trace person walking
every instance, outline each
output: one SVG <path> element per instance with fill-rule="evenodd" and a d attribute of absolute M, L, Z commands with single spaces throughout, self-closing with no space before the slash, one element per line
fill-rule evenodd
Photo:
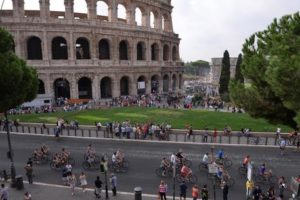
<path fill-rule="evenodd" d="M 28 192 L 27 191 L 24 195 L 24 200 L 32 200 L 31 194 Z"/>
<path fill-rule="evenodd" d="M 206 184 L 202 186 L 204 187 L 201 189 L 201 196 L 202 200 L 208 200 L 208 192 L 207 185 Z"/>
<path fill-rule="evenodd" d="M 28 164 L 24 167 L 24 168 L 26 172 L 26 175 L 28 179 L 28 183 L 31 184 L 33 184 L 33 169 L 32 165 Z"/>
<path fill-rule="evenodd" d="M 223 200 L 228 200 L 228 196 L 229 188 L 226 182 L 224 181 L 222 185 L 223 195 Z"/>
<path fill-rule="evenodd" d="M 115 174 L 113 172 L 111 175 L 110 181 L 112 189 L 113 196 L 116 196 L 117 194 L 117 187 L 116 189 L 117 185 L 117 178 Z"/>
<path fill-rule="evenodd" d="M 94 183 L 95 187 L 95 192 L 94 193 L 96 197 L 96 198 L 100 199 L 101 197 L 102 182 L 103 181 L 101 181 L 99 176 L 98 175 Z"/>
<path fill-rule="evenodd" d="M 8 190 L 3 183 L 2 185 L 1 183 L 0 195 L 0 199 L 3 200 L 8 200 L 9 196 Z"/>
<path fill-rule="evenodd" d="M 160 199 L 163 200 L 167 200 L 166 195 L 167 189 L 167 185 L 162 179 L 159 186 L 159 191 Z"/>
<path fill-rule="evenodd" d="M 77 181 L 75 174 L 70 173 L 68 179 L 69 184 L 71 189 L 71 192 L 72 196 L 75 195 L 75 189 Z"/>
<path fill-rule="evenodd" d="M 183 200 L 187 200 L 186 199 L 187 186 L 184 180 L 180 183 L 179 187 L 180 189 L 180 200 L 182 200 L 183 197 Z"/>
<path fill-rule="evenodd" d="M 215 127 L 213 135 L 214 141 L 212 142 L 216 143 L 217 139 L 217 133 L 218 135 L 217 131 L 217 127 L 216 129 Z"/>
<path fill-rule="evenodd" d="M 198 185 L 194 185 L 192 189 L 192 196 L 193 200 L 197 200 L 199 196 L 199 192 Z"/>
<path fill-rule="evenodd" d="M 79 177 L 80 184 L 82 188 L 83 192 L 86 192 L 87 182 L 86 176 L 84 172 L 81 172 L 80 176 Z"/>
<path fill-rule="evenodd" d="M 246 197 L 247 199 L 251 197 L 252 191 L 254 187 L 254 184 L 252 180 L 247 179 L 246 184 Z"/>
<path fill-rule="evenodd" d="M 280 141 L 280 145 L 279 143 L 280 147 L 280 153 L 282 157 L 284 155 L 284 151 L 286 146 L 286 140 L 282 138 Z"/>

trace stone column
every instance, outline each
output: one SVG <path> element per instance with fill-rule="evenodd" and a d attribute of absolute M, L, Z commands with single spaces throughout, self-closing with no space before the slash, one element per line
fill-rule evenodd
<path fill-rule="evenodd" d="M 132 79 L 130 93 L 130 95 L 137 95 L 137 81 L 135 76 L 131 77 Z"/>
<path fill-rule="evenodd" d="M 99 80 L 99 76 L 97 75 L 96 74 L 93 80 L 92 86 L 93 98 L 95 100 L 99 100 L 100 98 L 100 87 L 99 89 L 100 85 Z"/>
<path fill-rule="evenodd" d="M 65 18 L 69 20 L 75 19 L 74 18 L 74 0 L 66 0 L 64 1 L 65 7 Z"/>
<path fill-rule="evenodd" d="M 168 29 L 170 32 L 173 32 L 173 25 L 171 11 L 169 15 Z"/>
<path fill-rule="evenodd" d="M 43 37 L 42 44 L 43 60 L 48 61 L 49 59 L 50 57 L 51 59 L 51 54 L 50 55 L 49 51 L 51 52 L 51 50 L 47 48 L 50 48 L 51 46 L 51 41 L 48 41 L 47 32 L 48 31 L 43 31 Z"/>
<path fill-rule="evenodd" d="M 88 1 L 86 0 L 88 12 L 88 19 L 95 19 L 97 18 L 97 14 L 96 7 L 97 7 L 96 2 L 95 0 L 90 0 Z"/>
<path fill-rule="evenodd" d="M 155 28 L 158 29 L 162 30 L 162 16 L 163 15 L 159 14 L 156 19 L 155 24 Z"/>
<path fill-rule="evenodd" d="M 39 1 L 40 5 L 40 18 L 41 18 L 45 21 L 50 18 L 50 5 L 49 0 L 41 0 Z"/>
<path fill-rule="evenodd" d="M 75 60 L 75 46 L 73 37 L 73 33 L 71 31 L 69 34 L 69 42 L 67 39 L 68 46 L 67 44 L 68 48 L 68 60 L 73 61 Z"/>
<path fill-rule="evenodd" d="M 172 72 L 170 72 L 168 73 L 169 77 L 169 86 L 168 91 L 172 91 L 173 90 L 172 77 Z"/>
<path fill-rule="evenodd" d="M 142 22 L 143 26 L 150 27 L 148 28 L 152 27 L 150 25 L 150 11 L 148 10 L 144 13 L 146 14 L 143 14 L 142 18 Z"/>
<path fill-rule="evenodd" d="M 13 0 L 13 16 L 16 18 L 23 18 L 24 16 L 24 0 Z"/>
<path fill-rule="evenodd" d="M 70 95 L 72 99 L 78 99 L 78 84 L 76 80 L 75 74 L 72 74 L 70 86 L 71 87 L 70 90 L 71 95 L 70 93 Z"/>
<path fill-rule="evenodd" d="M 131 6 L 127 9 L 126 18 L 127 24 L 134 25 L 136 25 L 135 18 L 135 10 L 133 6 L 134 5 L 129 5 Z"/>
<path fill-rule="evenodd" d="M 162 93 L 163 91 L 163 74 L 160 78 L 159 82 L 159 86 L 158 93 Z"/>
<path fill-rule="evenodd" d="M 45 82 L 46 80 L 45 85 L 45 93 L 48 95 L 53 95 L 54 98 L 54 88 L 50 86 L 54 83 L 52 83 L 50 78 L 50 74 L 46 74 L 46 78 Z"/>
<path fill-rule="evenodd" d="M 148 76 L 150 75 L 148 75 L 146 83 L 146 94 L 150 94 L 151 92 L 151 77 Z"/>
<path fill-rule="evenodd" d="M 111 58 L 114 64 L 119 64 L 119 38 L 114 36 L 113 38 L 112 36 L 111 44 L 112 42 L 111 49 Z"/>
<path fill-rule="evenodd" d="M 16 55 L 21 56 L 21 45 L 20 40 L 21 42 L 20 35 L 20 31 L 16 31 L 16 34 L 14 36 L 15 50 Z"/>
<path fill-rule="evenodd" d="M 120 96 L 120 85 L 119 81 L 115 78 L 112 82 L 113 86 L 112 84 L 113 87 L 112 88 L 112 97 L 114 98 Z"/>
<path fill-rule="evenodd" d="M 117 6 L 115 0 L 112 0 L 111 3 L 111 5 L 109 5 L 108 12 L 108 18 L 109 22 L 116 22 L 117 20 Z"/>

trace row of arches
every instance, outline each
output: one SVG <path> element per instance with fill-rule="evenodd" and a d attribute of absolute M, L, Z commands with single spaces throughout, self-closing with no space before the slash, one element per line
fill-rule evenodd
<path fill-rule="evenodd" d="M 151 92 L 154 93 L 159 93 L 160 88 L 160 84 L 162 84 L 162 92 L 176 91 L 177 88 L 181 89 L 182 76 L 181 74 L 177 77 L 174 73 L 171 79 L 171 86 L 170 83 L 170 79 L 169 75 L 164 75 L 162 81 L 158 75 L 153 75 L 149 81 L 147 79 L 145 76 L 140 76 L 136 81 L 137 86 L 136 88 L 136 92 L 132 91 L 132 81 L 128 76 L 124 76 L 118 81 L 120 92 L 119 90 L 119 95 L 124 96 L 130 95 L 134 93 L 141 95 L 146 94 L 146 88 L 150 86 L 147 85 L 150 84 Z M 87 77 L 81 77 L 77 82 L 78 99 L 94 99 L 93 91 L 93 87 L 92 80 Z M 53 82 L 53 86 L 54 94 L 55 98 L 63 97 L 64 98 L 70 98 L 71 96 L 70 82 L 65 78 L 58 78 Z M 113 97 L 113 84 L 114 82 L 112 78 L 108 76 L 101 78 L 98 89 L 100 89 L 100 98 L 105 99 Z M 43 81 L 39 78 L 39 87 L 38 94 L 44 94 L 46 93 L 45 89 L 45 85 Z M 179 83 L 179 85 L 176 84 Z"/>
<path fill-rule="evenodd" d="M 24 17 L 45 17 L 40 13 L 42 7 L 50 13 L 50 17 L 61 18 L 67 18 L 72 17 L 77 20 L 93 18 L 111 22 L 120 21 L 129 24 L 134 24 L 138 26 L 145 26 L 160 29 L 167 31 L 171 31 L 172 27 L 171 18 L 169 7 L 166 9 L 161 9 L 165 6 L 158 7 L 154 6 L 150 6 L 140 2 L 129 2 L 125 0 L 118 1 L 114 5 L 113 0 L 97 0 L 93 1 L 83 0 L 70 0 L 66 1 L 62 0 L 13 0 L 9 1 L 5 1 L 4 9 L 15 9 L 14 5 L 20 6 L 24 13 Z M 13 1 L 21 1 L 14 4 Z"/>
<path fill-rule="evenodd" d="M 157 42 L 152 43 L 150 47 L 147 48 L 145 41 L 139 41 L 136 45 L 136 54 L 135 59 L 139 61 L 146 60 L 147 58 L 147 50 L 150 50 L 151 57 L 151 61 L 160 61 L 158 60 L 169 61 L 169 60 L 178 61 L 178 53 L 177 46 L 173 46 L 172 49 L 171 60 L 170 58 L 170 47 L 168 44 L 164 44 L 163 47 L 162 58 L 160 58 L 160 54 L 161 48 Z M 51 54 L 53 60 L 67 60 L 69 56 L 68 55 L 68 45 L 66 39 L 63 37 L 59 36 L 53 38 L 51 42 Z M 42 41 L 39 37 L 35 36 L 30 36 L 27 40 L 27 60 L 43 60 L 43 56 Z M 90 43 L 88 39 L 84 37 L 78 37 L 75 44 L 76 59 L 91 59 L 91 48 Z M 101 60 L 110 60 L 112 52 L 112 42 L 108 39 L 101 39 L 98 43 L 98 55 L 97 57 Z M 118 45 L 119 60 L 130 60 L 131 54 L 129 41 L 125 40 L 121 40 Z"/>

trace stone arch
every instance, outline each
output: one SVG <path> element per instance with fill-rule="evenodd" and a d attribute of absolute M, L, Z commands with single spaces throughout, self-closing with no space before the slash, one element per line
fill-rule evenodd
<path fill-rule="evenodd" d="M 172 51 L 172 59 L 173 61 L 177 61 L 178 59 L 178 51 L 176 46 L 173 46 Z"/>
<path fill-rule="evenodd" d="M 143 24 L 143 13 L 141 8 L 137 6 L 135 9 L 135 22 L 137 26 L 142 26 Z"/>
<path fill-rule="evenodd" d="M 159 12 L 155 10 L 151 10 L 150 13 L 150 27 L 153 28 L 158 28 L 159 14 Z"/>
<path fill-rule="evenodd" d="M 137 59 L 138 61 L 145 60 L 146 60 L 146 46 L 145 42 L 141 41 L 140 40 L 137 44 L 136 50 L 137 54 Z"/>
<path fill-rule="evenodd" d="M 97 0 L 96 7 L 96 11 L 98 19 L 100 19 L 104 21 L 108 21 L 109 11 L 109 3 L 107 1 L 101 0 Z"/>
<path fill-rule="evenodd" d="M 38 92 L 38 94 L 45 94 L 45 86 L 44 82 L 40 79 L 38 79 L 39 83 Z"/>
<path fill-rule="evenodd" d="M 31 10 L 29 11 L 35 10 L 36 12 L 36 10 L 40 11 L 40 5 L 39 0 L 24 0 L 24 10 L 29 10 L 27 11 Z"/>
<path fill-rule="evenodd" d="M 42 42 L 40 38 L 36 36 L 32 36 L 27 39 L 27 59 L 30 60 L 41 60 L 43 59 L 42 46 Z"/>
<path fill-rule="evenodd" d="M 182 81 L 183 83 L 182 78 L 182 74 L 179 74 L 179 89 L 182 89 Z"/>
<path fill-rule="evenodd" d="M 154 61 L 158 61 L 159 59 L 159 45 L 157 43 L 153 43 L 151 46 L 151 60 Z"/>
<path fill-rule="evenodd" d="M 127 40 L 122 40 L 119 44 L 119 60 L 129 60 L 129 44 Z"/>
<path fill-rule="evenodd" d="M 168 92 L 169 90 L 169 75 L 165 74 L 163 77 L 163 92 Z"/>
<path fill-rule="evenodd" d="M 64 2 L 66 1 L 63 0 L 50 0 L 50 8 L 49 6 L 50 11 L 60 11 L 65 12 L 65 6 Z M 53 2 L 55 1 L 55 3 Z"/>
<path fill-rule="evenodd" d="M 101 97 L 102 98 L 106 99 L 107 98 L 112 98 L 112 79 L 110 77 L 106 76 L 107 77 L 102 78 L 100 83 Z"/>
<path fill-rule="evenodd" d="M 13 7 L 13 1 L 11 0 L 7 1 L 1 1 L 3 4 L 3 10 L 12 10 L 17 9 Z"/>
<path fill-rule="evenodd" d="M 126 22 L 127 20 L 127 9 L 126 4 L 120 3 L 118 3 L 117 8 L 117 17 L 118 21 Z"/>
<path fill-rule="evenodd" d="M 86 77 L 83 77 L 78 80 L 78 98 L 81 99 L 91 99 L 93 98 L 92 91 L 92 82 L 90 78 Z"/>
<path fill-rule="evenodd" d="M 76 52 L 76 59 L 89 59 L 91 58 L 90 53 L 90 47 L 89 40 L 84 37 L 79 37 L 76 41 L 76 46 L 75 44 Z"/>
<path fill-rule="evenodd" d="M 67 60 L 68 58 L 68 48 L 66 39 L 62 37 L 58 36 L 59 37 L 54 37 L 52 40 L 51 46 L 52 48 L 52 59 L 57 60 Z"/>
<path fill-rule="evenodd" d="M 61 98 L 70 98 L 70 85 L 68 80 L 64 78 L 59 78 L 54 81 L 54 87 L 55 99 L 63 97 Z"/>
<path fill-rule="evenodd" d="M 127 76 L 123 76 L 120 80 L 120 95 L 123 96 L 128 96 L 130 93 L 130 78 Z"/>
<path fill-rule="evenodd" d="M 86 1 L 84 0 L 74 0 L 74 7 L 73 5 L 74 11 L 74 19 L 87 19 L 88 13 L 88 6 Z"/>
<path fill-rule="evenodd" d="M 172 79 L 172 91 L 176 91 L 177 79 L 176 74 L 173 74 Z"/>
<path fill-rule="evenodd" d="M 137 93 L 138 95 L 142 95 L 146 93 L 147 84 L 147 80 L 145 76 L 142 75 L 138 77 L 137 82 Z"/>
<path fill-rule="evenodd" d="M 151 78 L 151 93 L 159 93 L 159 87 L 160 79 L 159 75 L 155 74 L 157 75 L 153 75 Z"/>
<path fill-rule="evenodd" d="M 165 44 L 163 47 L 163 60 L 165 61 L 169 61 L 170 57 L 170 50 L 169 45 Z"/>
<path fill-rule="evenodd" d="M 102 60 L 109 60 L 110 58 L 110 40 L 105 38 L 104 38 L 100 40 L 98 44 L 99 59 Z"/>

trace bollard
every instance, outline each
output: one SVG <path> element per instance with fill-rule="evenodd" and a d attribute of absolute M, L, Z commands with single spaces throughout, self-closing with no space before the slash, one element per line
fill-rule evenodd
<path fill-rule="evenodd" d="M 140 187 L 136 187 L 134 188 L 135 200 L 142 200 L 142 188 Z"/>

